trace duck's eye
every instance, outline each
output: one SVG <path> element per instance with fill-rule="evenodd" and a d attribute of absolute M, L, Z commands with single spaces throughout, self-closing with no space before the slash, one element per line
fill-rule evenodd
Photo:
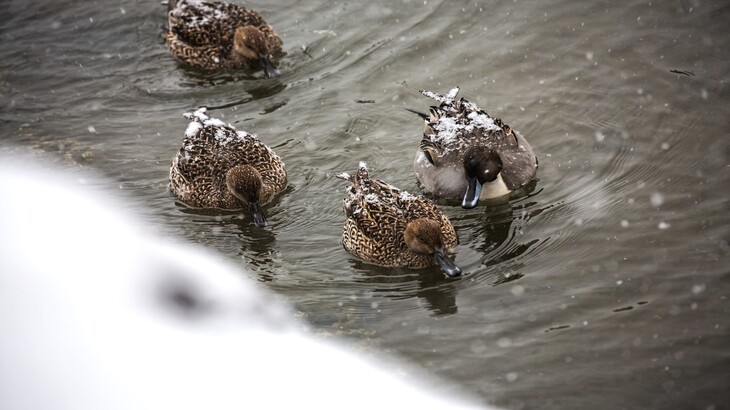
<path fill-rule="evenodd" d="M 423 150 L 425 156 L 429 162 L 433 165 L 435 165 L 434 162 L 434 160 L 430 151 L 431 150 L 425 149 L 427 150 Z"/>

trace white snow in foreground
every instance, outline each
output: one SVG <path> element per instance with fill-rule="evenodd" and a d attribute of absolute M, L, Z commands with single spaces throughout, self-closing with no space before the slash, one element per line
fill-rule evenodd
<path fill-rule="evenodd" d="M 135 409 L 226 409 L 271 408 L 365 409 L 388 408 L 447 409 L 481 408 L 452 395 L 455 390 L 421 380 L 418 372 L 392 360 L 387 366 L 366 361 L 344 348 L 313 338 L 270 293 L 258 286 L 247 272 L 198 247 L 173 243 L 145 232 L 142 225 L 119 210 L 131 208 L 117 199 L 90 191 L 59 171 L 40 171 L 0 157 L 0 262 L 0 409 L 114 408 Z M 87 182 L 95 179 L 85 174 Z M 410 374 L 406 381 L 400 374 Z"/>

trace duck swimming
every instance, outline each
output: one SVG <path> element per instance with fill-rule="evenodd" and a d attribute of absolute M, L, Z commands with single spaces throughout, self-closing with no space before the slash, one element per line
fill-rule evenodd
<path fill-rule="evenodd" d="M 460 276 L 462 271 L 447 255 L 459 242 L 454 228 L 448 219 L 431 201 L 424 197 L 412 195 L 380 180 L 371 180 L 365 163 L 361 161 L 356 174 L 352 176 L 344 172 L 336 176 L 352 183 L 346 190 L 347 195 L 342 202 L 347 219 L 344 226 L 342 242 L 345 249 L 353 255 L 367 262 L 383 266 L 394 267 L 423 268 L 437 264 L 447 276 Z"/>
<path fill-rule="evenodd" d="M 186 130 L 183 145 L 172 162 L 169 179 L 169 189 L 179 200 L 193 207 L 228 209 L 239 209 L 246 208 L 251 212 L 254 224 L 260 227 L 267 226 L 267 219 L 261 206 L 269 201 L 286 186 L 287 178 L 282 160 L 267 146 L 258 140 L 255 135 L 240 131 L 218 119 L 208 117 L 204 106 L 193 113 L 185 113 L 184 117 L 191 120 Z"/>
<path fill-rule="evenodd" d="M 276 77 L 280 72 L 271 64 L 271 55 L 281 51 L 282 41 L 271 26 L 265 22 L 258 12 L 244 7 L 222 2 L 214 2 L 187 0 L 168 0 L 168 30 L 165 37 L 168 46 L 174 57 L 183 63 L 195 67 L 208 70 L 233 69 L 249 69 L 263 68 L 267 77 Z"/>
<path fill-rule="evenodd" d="M 445 96 L 427 91 L 420 91 L 424 95 L 436 100 L 441 104 L 430 107 L 430 115 L 424 115 L 425 127 L 422 139 L 414 161 L 414 168 L 417 178 L 426 190 L 440 197 L 451 199 L 462 199 L 462 207 L 469 209 L 477 206 L 479 199 L 487 199 L 505 196 L 524 187 L 536 176 L 537 160 L 530 145 L 522 135 L 497 118 L 490 117 L 484 110 L 463 98 L 455 100 L 460 88 L 454 87 Z"/>

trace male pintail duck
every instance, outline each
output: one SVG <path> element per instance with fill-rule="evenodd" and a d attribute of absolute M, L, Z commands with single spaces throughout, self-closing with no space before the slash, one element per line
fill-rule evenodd
<path fill-rule="evenodd" d="M 430 106 L 430 115 L 425 115 L 425 128 L 422 140 L 414 162 L 416 176 L 426 190 L 440 197 L 451 199 L 462 199 L 462 207 L 469 209 L 477 206 L 479 199 L 487 199 L 500 197 L 524 187 L 536 176 L 537 160 L 530 145 L 521 134 L 497 118 L 490 117 L 484 110 L 463 98 L 456 100 L 459 87 L 450 90 L 448 94 L 442 95 L 427 91 L 421 93 L 440 102 L 438 106 Z"/>
<path fill-rule="evenodd" d="M 352 176 L 346 173 L 337 174 L 338 178 L 345 179 L 353 184 L 346 189 L 347 195 L 342 203 L 347 219 L 344 226 L 343 237 L 343 246 L 349 252 L 364 261 L 384 266 L 395 267 L 421 268 L 437 264 L 447 276 L 457 276 L 461 274 L 461 269 L 451 261 L 447 255 L 459 242 L 454 228 L 446 216 L 429 200 L 422 196 L 415 196 L 400 190 L 380 180 L 371 180 L 365 163 L 361 161 L 356 174 Z"/>
<path fill-rule="evenodd" d="M 182 62 L 191 66 L 208 70 L 229 69 L 254 69 L 262 67 L 268 77 L 279 76 L 279 71 L 271 64 L 271 54 L 281 51 L 282 41 L 271 26 L 265 22 L 258 12 L 244 7 L 222 2 L 212 2 L 188 0 L 168 0 L 168 31 L 166 35 L 166 41 L 173 55 Z"/>
<path fill-rule="evenodd" d="M 186 131 L 183 145 L 174 159 L 170 170 L 169 183 L 170 191 L 181 201 L 190 206 L 204 208 L 237 209 L 248 208 L 252 215 L 254 224 L 260 227 L 267 225 L 267 219 L 261 206 L 269 201 L 286 186 L 287 177 L 282 160 L 267 146 L 258 140 L 255 135 L 240 131 L 218 119 L 208 117 L 204 107 L 192 113 L 184 113 L 185 118 L 191 119 Z"/>

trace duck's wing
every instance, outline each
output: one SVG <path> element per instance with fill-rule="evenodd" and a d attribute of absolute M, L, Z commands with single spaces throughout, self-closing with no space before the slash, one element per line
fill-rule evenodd
<path fill-rule="evenodd" d="M 176 58 L 191 66 L 202 68 L 216 68 L 221 65 L 222 57 L 231 49 L 224 46 L 214 45 L 195 46 L 188 43 L 172 31 L 167 31 L 165 38 L 166 42 L 172 53 Z"/>
<path fill-rule="evenodd" d="M 373 190 L 359 197 L 357 202 L 353 209 L 353 213 L 351 217 L 364 235 L 370 238 L 377 243 L 400 243 L 400 235 L 397 234 L 405 228 L 405 222 L 401 213 L 389 197 L 385 196 L 381 196 L 378 192 Z"/>
<path fill-rule="evenodd" d="M 514 190 L 521 188 L 534 178 L 537 172 L 537 159 L 530 145 L 523 136 L 514 130 L 510 130 L 511 133 L 505 136 L 504 143 L 499 146 L 498 152 L 504 165 L 501 172 L 503 180 L 509 189 Z"/>
<path fill-rule="evenodd" d="M 348 218 L 345 223 L 343 232 L 342 245 L 347 251 L 361 259 L 371 262 L 387 265 L 388 257 L 384 256 L 390 253 L 387 245 L 382 243 L 378 243 L 364 232 L 353 218 Z"/>
<path fill-rule="evenodd" d="M 398 208 L 397 197 L 401 191 L 390 185 L 378 180 L 371 180 L 364 162 L 360 164 L 357 174 L 351 176 L 347 174 L 339 174 L 338 177 L 349 180 L 353 185 L 347 188 L 347 195 L 343 202 L 343 207 L 348 218 L 351 229 L 358 229 L 358 235 L 362 235 L 375 243 L 399 249 L 403 246 L 402 233 L 406 224 L 402 210 Z"/>

